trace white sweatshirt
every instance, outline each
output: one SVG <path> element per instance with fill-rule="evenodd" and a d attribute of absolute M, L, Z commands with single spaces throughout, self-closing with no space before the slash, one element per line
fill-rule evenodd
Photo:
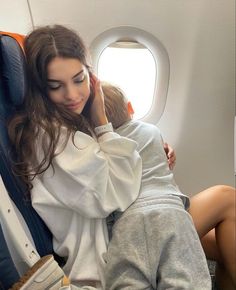
<path fill-rule="evenodd" d="M 108 240 L 107 235 L 107 230 L 105 218 L 112 212 L 116 210 L 123 211 L 136 199 L 139 193 L 142 172 L 141 159 L 136 150 L 136 143 L 113 132 L 106 133 L 97 140 L 84 133 L 77 131 L 74 137 L 74 145 L 71 137 L 64 150 L 53 159 L 54 173 L 51 167 L 42 175 L 34 179 L 32 193 L 32 204 L 35 209 L 48 226 L 53 235 L 53 244 L 55 252 L 62 257 L 68 257 L 64 270 L 73 282 L 84 281 L 99 281 L 103 283 L 103 271 L 104 261 L 102 255 L 106 252 Z"/>

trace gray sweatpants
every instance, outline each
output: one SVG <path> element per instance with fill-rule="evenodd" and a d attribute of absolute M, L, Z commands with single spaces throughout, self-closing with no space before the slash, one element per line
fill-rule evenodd
<path fill-rule="evenodd" d="M 185 210 L 181 199 L 177 196 L 170 196 L 154 197 L 150 197 L 138 198 L 122 215 L 117 221 L 113 228 L 113 235 L 108 247 L 108 251 L 106 256 L 107 264 L 105 271 L 106 290 L 121 289 L 137 290 L 152 289 L 156 289 L 165 290 L 169 289 L 182 290 L 211 290 L 211 280 L 205 256 L 201 244 L 189 213 Z"/>

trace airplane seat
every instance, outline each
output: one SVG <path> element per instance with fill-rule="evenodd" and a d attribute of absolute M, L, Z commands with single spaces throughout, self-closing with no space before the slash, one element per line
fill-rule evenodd
<path fill-rule="evenodd" d="M 0 289 L 2 290 L 9 289 L 11 286 L 13 284 L 19 280 L 20 276 L 16 268 L 11 256 L 5 239 L 4 236 L 1 225 L 0 226 Z"/>
<path fill-rule="evenodd" d="M 30 198 L 27 198 L 27 187 L 21 180 L 12 173 L 11 165 L 14 158 L 14 154 L 10 154 L 12 150 L 7 131 L 7 121 L 14 112 L 17 106 L 22 104 L 26 86 L 25 67 L 25 60 L 22 45 L 24 36 L 10 33 L 0 32 L 0 172 L 0 176 L 10 197 L 22 216 L 28 228 L 34 242 L 36 250 L 40 256 L 42 256 L 53 253 L 52 241 L 52 237 L 51 233 L 45 224 L 33 208 L 31 204 Z M 0 220 L 0 289 L 7 289 L 20 277 L 13 264 L 2 229 L 2 220 Z M 2 200 L 2 189 L 0 193 Z"/>

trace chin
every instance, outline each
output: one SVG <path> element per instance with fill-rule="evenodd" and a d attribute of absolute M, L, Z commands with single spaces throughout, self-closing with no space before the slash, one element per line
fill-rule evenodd
<path fill-rule="evenodd" d="M 74 113 L 80 115 L 83 111 L 84 108 L 79 108 L 75 110 L 73 110 Z"/>

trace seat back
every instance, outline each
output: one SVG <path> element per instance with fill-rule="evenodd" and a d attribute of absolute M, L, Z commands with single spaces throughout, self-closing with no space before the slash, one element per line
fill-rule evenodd
<path fill-rule="evenodd" d="M 24 53 L 22 49 L 22 45 L 24 37 L 22 35 L 0 32 L 0 174 L 10 197 L 18 209 L 25 221 L 25 222 L 29 229 L 39 255 L 42 256 L 53 253 L 52 242 L 52 235 L 42 220 L 33 208 L 30 199 L 25 196 L 31 196 L 27 192 L 27 188 L 20 178 L 17 178 L 12 172 L 12 159 L 16 153 L 10 154 L 12 150 L 7 131 L 7 121 L 15 112 L 16 107 L 22 104 L 26 89 L 25 62 Z M 16 277 L 18 277 L 12 264 L 6 246 L 3 233 L 0 227 L 0 284 L 3 289 L 8 289 L 10 284 L 15 282 Z M 6 274 L 6 268 L 7 269 L 8 277 Z M 7 254 L 9 258 L 5 258 Z M 9 280 L 9 284 L 5 282 Z"/>
<path fill-rule="evenodd" d="M 11 256 L 2 230 L 1 223 L 0 226 L 0 290 L 2 290 L 9 289 L 13 283 L 17 282 L 19 279 L 19 275 Z"/>

